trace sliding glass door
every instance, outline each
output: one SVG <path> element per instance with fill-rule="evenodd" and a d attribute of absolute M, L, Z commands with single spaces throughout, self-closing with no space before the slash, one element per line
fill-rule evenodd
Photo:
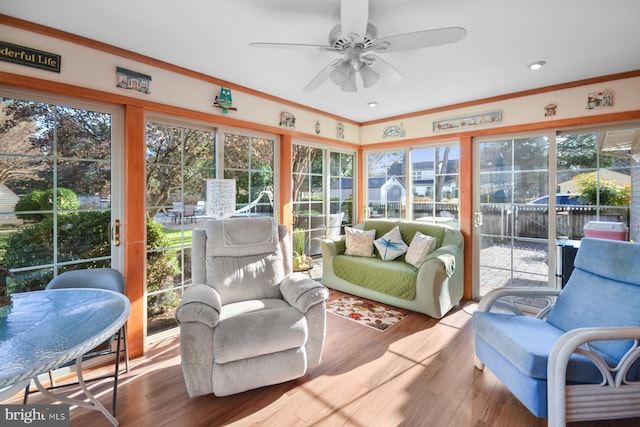
<path fill-rule="evenodd" d="M 0 91 L 0 217 L 0 266 L 14 273 L 7 283 L 9 293 L 43 289 L 52 278 L 64 271 L 97 267 L 120 267 L 122 248 L 117 232 L 121 219 L 120 210 L 121 180 L 118 172 L 123 125 L 121 109 L 111 106 L 31 93 Z"/>
<path fill-rule="evenodd" d="M 165 120 L 147 121 L 146 134 L 147 224 L 147 334 L 151 335 L 175 327 L 174 312 L 185 287 L 191 284 L 191 253 L 193 229 L 204 225 L 206 218 L 205 204 L 206 196 L 205 179 L 215 178 L 215 128 L 211 127 L 169 123 Z"/>
<path fill-rule="evenodd" d="M 321 253 L 320 242 L 322 238 L 340 235 L 344 226 L 352 224 L 353 220 L 354 172 L 355 157 L 353 153 L 338 152 L 316 147 L 300 144 L 292 144 L 292 185 L 294 250 L 313 256 Z"/>
<path fill-rule="evenodd" d="M 640 198 L 637 186 L 640 182 L 640 162 L 636 161 L 640 131 L 637 124 L 589 129 L 562 131 L 542 135 L 476 140 L 475 145 L 477 176 L 475 188 L 476 246 L 474 250 L 475 267 L 474 284 L 474 296 L 478 297 L 495 288 L 505 286 L 563 286 L 569 278 L 580 241 L 591 229 L 604 226 L 618 230 L 617 238 L 636 240 L 640 234 L 639 216 Z"/>
<path fill-rule="evenodd" d="M 550 206 L 535 203 L 549 193 L 549 161 L 550 139 L 547 135 L 527 137 L 499 139 L 479 142 L 476 146 L 476 155 L 479 175 L 476 181 L 476 211 L 475 216 L 478 247 L 479 274 L 473 276 L 477 279 L 476 288 L 481 296 L 492 289 L 504 286 L 547 286 L 549 282 L 549 216 Z"/>

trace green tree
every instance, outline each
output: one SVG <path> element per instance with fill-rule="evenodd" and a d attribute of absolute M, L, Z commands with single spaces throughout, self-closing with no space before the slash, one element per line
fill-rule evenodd
<path fill-rule="evenodd" d="M 296 144 L 292 146 L 292 199 L 294 202 L 299 201 L 299 195 L 303 184 L 308 177 L 308 175 L 312 169 L 312 164 L 316 162 L 316 157 L 322 158 L 320 149 Z"/>
<path fill-rule="evenodd" d="M 15 206 L 15 212 L 36 211 L 52 211 L 54 204 L 54 191 L 52 189 L 44 191 L 36 190 L 21 198 Z M 72 190 L 65 188 L 58 188 L 56 192 L 56 205 L 58 210 L 67 211 L 75 210 L 80 207 L 80 203 L 78 197 Z M 28 222 L 33 222 L 41 220 L 46 217 L 52 217 L 52 212 L 38 214 L 16 214 L 17 217 Z"/>
<path fill-rule="evenodd" d="M 45 168 L 41 151 L 35 141 L 36 126 L 34 118 L 29 117 L 19 118 L 10 108 L 10 101 L 4 100 L 0 105 L 0 154 L 0 184 L 18 183 L 23 180 L 39 179 L 38 173 Z"/>
<path fill-rule="evenodd" d="M 152 293 L 156 291 L 167 290 L 173 288 L 175 283 L 179 282 L 180 268 L 176 250 L 157 250 L 157 249 L 169 247 L 170 243 L 163 230 L 163 226 L 148 218 L 147 223 L 147 292 Z M 178 295 L 174 290 L 153 295 L 150 295 L 147 299 L 147 315 L 150 317 L 159 315 L 165 313 L 178 304 Z"/>
<path fill-rule="evenodd" d="M 55 246 L 53 242 L 54 219 L 50 216 L 43 219 L 39 222 L 24 227 L 10 235 L 3 263 L 8 268 L 17 268 L 51 264 L 55 253 L 59 263 L 74 261 L 78 259 L 87 259 L 105 257 L 110 254 L 110 247 L 108 239 L 110 212 L 77 212 L 58 215 L 56 222 L 58 239 Z M 32 272 L 16 273 L 10 284 L 11 292 L 22 292 L 42 289 L 53 277 L 53 270 L 48 268 Z M 84 268 L 103 267 L 110 262 L 106 260 L 80 264 L 72 266 L 63 267 L 62 271 Z"/>
<path fill-rule="evenodd" d="M 58 215 L 57 222 L 58 244 L 54 248 L 52 236 L 54 227 L 53 218 L 49 217 L 37 223 L 26 226 L 10 235 L 2 266 L 12 269 L 37 265 L 46 265 L 52 262 L 54 251 L 57 250 L 58 262 L 71 262 L 78 259 L 104 258 L 110 255 L 110 244 L 108 238 L 110 219 L 110 213 L 93 211 L 62 214 Z M 161 225 L 149 219 L 147 223 L 147 245 L 148 249 L 147 270 L 147 288 L 149 292 L 172 288 L 180 272 L 176 250 L 156 250 L 170 245 Z M 10 293 L 23 292 L 43 289 L 53 277 L 53 271 L 50 267 L 35 271 L 18 273 L 10 280 L 9 287 Z M 175 292 L 167 292 L 162 294 L 150 296 L 148 300 L 148 311 L 151 316 L 165 312 L 176 305 L 178 297 Z M 110 259 L 69 265 L 61 268 L 59 272 L 79 269 L 106 267 L 110 266 Z"/>
<path fill-rule="evenodd" d="M 150 212 L 151 216 L 155 215 L 161 206 L 167 205 L 171 201 L 178 201 L 177 197 L 184 196 L 186 203 L 194 203 L 204 198 L 204 190 L 203 179 L 215 177 L 214 146 L 214 133 L 210 131 L 180 127 L 148 122 L 146 132 L 146 160 L 147 206 L 156 207 L 156 212 Z"/>
<path fill-rule="evenodd" d="M 629 186 L 620 186 L 614 181 L 598 180 L 595 172 L 593 173 L 587 173 L 579 175 L 575 178 L 580 186 L 580 192 L 579 201 L 592 205 L 607 206 L 630 206 L 631 190 Z"/>

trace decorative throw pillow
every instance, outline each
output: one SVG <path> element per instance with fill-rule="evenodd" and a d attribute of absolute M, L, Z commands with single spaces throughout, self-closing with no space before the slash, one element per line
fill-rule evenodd
<path fill-rule="evenodd" d="M 378 250 L 383 260 L 389 261 L 397 258 L 406 252 L 408 247 L 403 240 L 398 226 L 397 226 L 378 239 L 374 241 L 374 244 Z"/>
<path fill-rule="evenodd" d="M 367 231 L 356 229 L 349 227 L 345 227 L 345 232 L 346 236 L 345 241 L 346 247 L 345 254 L 355 256 L 372 257 L 374 249 L 373 242 L 375 238 L 375 230 L 369 230 Z"/>
<path fill-rule="evenodd" d="M 406 262 L 416 267 L 420 265 L 435 248 L 437 239 L 431 236 L 428 236 L 418 231 L 415 234 L 413 239 L 410 244 L 405 257 Z"/>

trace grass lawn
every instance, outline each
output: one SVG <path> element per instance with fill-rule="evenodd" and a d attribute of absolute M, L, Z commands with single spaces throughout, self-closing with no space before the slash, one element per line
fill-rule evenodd
<path fill-rule="evenodd" d="M 170 242 L 170 247 L 178 247 L 183 245 L 186 247 L 190 247 L 192 244 L 192 230 L 188 229 L 184 230 L 184 234 L 182 234 L 182 230 L 178 229 L 170 229 L 165 227 L 163 231 L 166 236 Z M 182 239 L 184 235 L 184 243 Z"/>

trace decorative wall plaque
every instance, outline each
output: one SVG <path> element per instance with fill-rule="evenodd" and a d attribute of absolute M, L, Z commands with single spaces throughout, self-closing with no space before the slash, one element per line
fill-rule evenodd
<path fill-rule="evenodd" d="M 480 125 L 501 123 L 501 111 L 493 112 L 460 117 L 459 118 L 447 119 L 433 122 L 433 131 L 438 131 L 442 130 L 455 129 Z"/>
<path fill-rule="evenodd" d="M 27 47 L 21 46 L 6 42 L 0 41 L 0 60 L 32 67 L 54 72 L 60 72 L 61 60 L 61 56 L 59 55 L 34 49 Z"/>
<path fill-rule="evenodd" d="M 279 125 L 283 127 L 291 128 L 295 128 L 295 123 L 296 119 L 294 115 L 292 113 L 286 112 L 281 112 Z"/>
<path fill-rule="evenodd" d="M 117 79 L 117 87 L 142 93 L 150 94 L 150 86 L 151 76 L 119 67 L 116 67 Z"/>
<path fill-rule="evenodd" d="M 594 109 L 606 107 L 613 107 L 613 96 L 606 90 L 601 91 L 589 93 L 587 101 L 586 109 Z"/>

